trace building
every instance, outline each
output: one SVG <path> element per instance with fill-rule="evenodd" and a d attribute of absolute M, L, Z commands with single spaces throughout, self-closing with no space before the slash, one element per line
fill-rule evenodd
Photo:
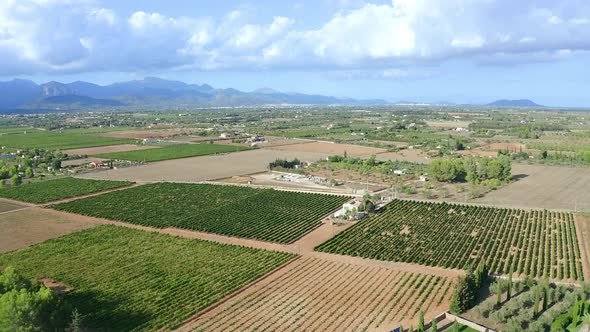
<path fill-rule="evenodd" d="M 342 208 L 334 213 L 334 217 L 352 220 L 357 220 L 361 219 L 366 215 L 365 212 L 360 212 L 358 211 L 362 203 L 361 201 L 353 200 L 343 204 Z"/>

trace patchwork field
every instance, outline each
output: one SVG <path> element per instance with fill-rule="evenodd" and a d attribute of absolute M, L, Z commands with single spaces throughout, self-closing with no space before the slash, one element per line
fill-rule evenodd
<path fill-rule="evenodd" d="M 143 181 L 162 181 L 195 182 L 207 180 L 214 180 L 239 175 L 245 175 L 267 171 L 269 163 L 279 158 L 292 160 L 296 158 L 302 161 L 315 161 L 325 158 L 326 154 L 303 152 L 295 152 L 264 149 L 245 151 L 226 154 L 205 156 L 157 162 L 145 165 L 91 173 L 85 174 L 84 177 L 88 178 L 112 180 Z"/>
<path fill-rule="evenodd" d="M 194 129 L 188 128 L 170 128 L 166 129 L 152 129 L 136 130 L 116 131 L 106 132 L 99 135 L 104 137 L 123 138 L 136 139 L 153 138 L 166 138 L 175 136 L 180 135 L 185 135 L 190 133 L 194 131 Z"/>
<path fill-rule="evenodd" d="M 311 194 L 255 189 L 244 187 L 196 184 L 156 183 L 64 203 L 52 206 L 57 209 L 80 214 L 159 228 L 172 227 L 232 236 L 282 243 L 290 243 L 320 225 L 322 217 L 337 209 L 349 198 L 340 196 L 317 194 Z"/>
<path fill-rule="evenodd" d="M 177 145 L 171 145 L 155 149 L 148 149 L 107 153 L 96 155 L 99 157 L 111 159 L 137 161 L 144 161 L 149 162 L 191 157 L 213 154 L 235 152 L 249 150 L 252 148 L 241 146 L 226 145 L 218 144 L 179 144 Z"/>
<path fill-rule="evenodd" d="M 133 331 L 169 329 L 250 282 L 266 274 L 295 256 L 294 255 L 202 241 L 185 239 L 109 225 L 105 225 L 86 230 L 42 243 L 29 248 L 0 256 L 0 267 L 13 266 L 17 271 L 30 278 L 48 277 L 73 288 L 65 297 L 84 315 L 84 325 L 94 330 Z"/>
<path fill-rule="evenodd" d="M 507 186 L 489 193 L 483 198 L 476 200 L 478 202 L 513 207 L 559 209 L 585 211 L 590 211 L 590 197 L 589 193 L 590 183 L 590 168 L 577 168 L 550 166 L 512 165 L 512 172 L 519 180 Z"/>
<path fill-rule="evenodd" d="M 314 258 L 303 257 L 227 302 L 180 328 L 179 331 L 308 331 L 367 331 L 390 331 L 402 324 L 409 327 L 412 322 L 416 326 L 418 315 L 423 312 L 428 320 L 448 309 L 449 301 L 452 291 L 452 280 L 436 276 L 398 271 L 394 269 L 349 264 Z"/>
<path fill-rule="evenodd" d="M 150 149 L 158 148 L 158 146 L 148 145 L 120 144 L 122 145 L 116 145 L 96 147 L 76 149 L 65 150 L 62 152 L 71 155 L 88 155 L 90 156 L 99 154 L 119 152 L 126 151 L 130 151 Z"/>
<path fill-rule="evenodd" d="M 59 150 L 74 149 L 86 147 L 93 147 L 120 144 L 133 143 L 131 139 L 106 137 L 82 134 L 78 132 L 61 131 L 51 131 L 31 130 L 27 130 L 13 131 L 7 132 L 2 135 L 2 141 L 1 145 L 13 148 L 40 148 L 52 150 Z"/>
<path fill-rule="evenodd" d="M 116 188 L 127 186 L 132 184 L 131 182 L 117 181 L 102 181 L 67 177 L 54 180 L 50 180 L 39 182 L 34 182 L 14 187 L 0 188 L 0 197 L 21 201 L 39 204 L 78 196 L 88 194 L 104 191 Z"/>
<path fill-rule="evenodd" d="M 33 244 L 91 227 L 94 225 L 94 224 L 76 216 L 66 214 L 56 211 L 35 207 L 31 207 L 19 211 L 15 211 L 0 215 L 0 252 L 4 252 L 26 247 Z"/>
<path fill-rule="evenodd" d="M 381 213 L 363 220 L 315 249 L 320 251 L 383 260 L 413 263 L 450 268 L 464 268 L 468 266 L 477 266 L 481 260 L 486 260 L 489 264 L 491 272 L 505 274 L 511 271 L 517 274 L 541 278 L 545 277 L 558 280 L 584 280 L 580 250 L 574 222 L 573 214 L 565 212 L 540 211 L 529 211 L 513 209 L 501 209 L 440 203 L 430 203 L 398 200 L 387 205 Z"/>
<path fill-rule="evenodd" d="M 387 150 L 379 148 L 367 147 L 358 145 L 318 142 L 309 142 L 311 143 L 295 144 L 270 147 L 270 149 L 275 149 L 285 151 L 311 152 L 322 153 L 330 155 L 343 155 L 346 153 L 348 156 L 357 157 L 369 156 L 375 154 L 386 152 Z"/>

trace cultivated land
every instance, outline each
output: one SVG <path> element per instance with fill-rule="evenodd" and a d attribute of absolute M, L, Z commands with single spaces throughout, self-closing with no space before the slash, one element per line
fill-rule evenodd
<path fill-rule="evenodd" d="M 235 152 L 252 149 L 248 147 L 216 144 L 179 144 L 177 145 L 171 145 L 155 149 L 114 152 L 112 153 L 98 154 L 98 157 L 121 160 L 140 161 L 144 161 L 148 162 L 191 157 L 222 153 Z"/>
<path fill-rule="evenodd" d="M 150 149 L 158 148 L 159 146 L 147 145 L 120 144 L 122 145 L 117 145 L 97 147 L 76 149 L 65 150 L 62 152 L 71 155 L 90 155 L 88 156 L 107 153 L 121 152 L 124 151 L 130 151 Z"/>
<path fill-rule="evenodd" d="M 0 214 L 0 252 L 4 252 L 22 248 L 50 239 L 91 227 L 95 225 L 84 218 L 80 218 L 74 215 L 67 215 L 63 213 L 37 207 L 30 207 L 20 210 Z M 0 200 L 0 205 L 4 204 Z"/>
<path fill-rule="evenodd" d="M 102 137 L 94 135 L 87 135 L 76 132 L 62 131 L 64 132 L 54 131 L 47 131 L 22 129 L 17 132 L 9 132 L 2 135 L 2 141 L 1 145 L 13 148 L 40 148 L 52 150 L 57 150 L 76 149 L 86 147 L 93 147 L 119 144 L 132 143 L 132 140 L 126 139 L 106 137 Z"/>
<path fill-rule="evenodd" d="M 245 175 L 263 172 L 268 170 L 268 164 L 278 158 L 291 160 L 296 158 L 302 161 L 315 161 L 325 158 L 326 154 L 303 152 L 294 152 L 263 149 L 254 150 L 218 155 L 214 155 L 157 162 L 145 165 L 84 174 L 85 178 L 113 180 L 122 180 L 142 182 L 147 181 L 161 181 L 194 182 L 219 179 L 239 175 Z"/>
<path fill-rule="evenodd" d="M 409 326 L 411 322 L 415 322 L 420 312 L 424 312 L 426 319 L 430 319 L 448 308 L 448 303 L 452 290 L 451 286 L 452 280 L 444 277 L 400 271 L 394 269 L 363 265 L 358 265 L 304 257 L 296 261 L 216 308 L 181 327 L 179 331 L 251 331 L 258 330 L 283 331 L 287 330 L 336 331 L 350 330 L 361 331 L 390 331 L 401 323 Z"/>
<path fill-rule="evenodd" d="M 542 208 L 572 210 L 575 208 L 579 211 L 590 211 L 590 168 L 574 168 L 558 166 L 513 165 L 512 172 L 519 180 L 498 190 L 490 192 L 484 197 L 476 201 L 479 202 L 506 206 L 532 208 Z"/>
<path fill-rule="evenodd" d="M 482 259 L 487 261 L 493 273 L 507 274 L 511 271 L 519 275 L 527 275 L 538 278 L 549 278 L 555 280 L 584 280 L 580 250 L 576 233 L 573 214 L 565 212 L 539 211 L 530 211 L 511 209 L 501 209 L 440 203 L 430 203 L 398 200 L 387 205 L 381 213 L 363 220 L 315 249 L 321 251 L 369 258 L 413 263 L 450 268 L 465 268 L 469 266 L 477 266 Z"/>
<path fill-rule="evenodd" d="M 0 256 L 0 267 L 12 266 L 29 278 L 49 277 L 74 289 L 64 296 L 84 315 L 84 325 L 95 330 L 121 330 L 128 331 L 169 329 L 250 282 L 266 274 L 295 256 L 294 255 L 202 241 L 185 239 L 109 225 L 105 225 L 44 242 L 29 248 Z"/>
<path fill-rule="evenodd" d="M 269 148 L 285 151 L 308 152 L 324 153 L 330 155 L 343 155 L 345 154 L 352 157 L 359 157 L 386 152 L 387 150 L 379 148 L 367 147 L 356 145 L 320 142 L 309 142 L 311 143 L 294 144 L 271 147 Z"/>
<path fill-rule="evenodd" d="M 33 203 L 44 203 L 84 195 L 99 192 L 131 185 L 131 182 L 119 181 L 102 181 L 67 177 L 54 180 L 50 180 L 39 182 L 34 182 L 14 187 L 0 188 L 0 197 L 21 201 Z"/>
<path fill-rule="evenodd" d="M 282 243 L 290 243 L 321 224 L 321 218 L 339 208 L 349 197 L 255 189 L 244 187 L 198 184 L 156 183 L 64 203 L 52 206 L 57 209 L 80 214 L 158 228 L 172 227 L 219 234 Z"/>
<path fill-rule="evenodd" d="M 185 135 L 191 133 L 195 129 L 185 128 L 187 129 L 179 128 L 171 128 L 167 129 L 132 130 L 122 131 L 113 131 L 102 133 L 97 135 L 105 137 L 122 138 L 136 139 L 153 138 L 164 138 L 173 137 L 179 135 Z"/>

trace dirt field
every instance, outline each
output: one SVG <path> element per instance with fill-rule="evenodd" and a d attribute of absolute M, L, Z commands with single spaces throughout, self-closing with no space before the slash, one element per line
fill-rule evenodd
<path fill-rule="evenodd" d="M 64 150 L 63 152 L 71 155 L 95 155 L 99 154 L 116 152 L 127 151 L 143 150 L 148 149 L 158 148 L 157 146 L 141 145 L 123 144 L 124 145 L 101 146 L 103 147 L 85 148 L 68 150 Z"/>
<path fill-rule="evenodd" d="M 273 147 L 270 149 L 274 149 L 283 151 L 306 152 L 324 153 L 330 155 L 344 155 L 345 153 L 349 156 L 358 157 L 364 157 L 380 153 L 387 152 L 383 149 L 349 144 L 343 144 L 320 142 L 310 142 L 310 143 L 290 145 Z"/>
<path fill-rule="evenodd" d="M 85 174 L 80 177 L 99 179 L 128 179 L 138 182 L 162 181 L 193 182 L 226 178 L 238 175 L 244 175 L 258 173 L 266 171 L 270 162 L 279 158 L 291 160 L 297 158 L 303 161 L 308 161 L 312 162 L 327 157 L 327 154 L 308 152 L 298 152 L 263 149 L 253 150 L 220 155 L 213 155 L 156 162 L 145 165 L 119 169 L 93 172 Z"/>
<path fill-rule="evenodd" d="M 204 330 L 208 331 L 296 330 L 328 331 L 351 330 L 390 331 L 401 323 L 405 326 L 416 325 L 419 313 L 424 311 L 427 322 L 447 309 L 451 292 L 451 279 L 430 275 L 398 271 L 394 269 L 336 262 L 312 257 L 303 257 L 246 290 L 237 296 L 181 327 L 180 331 Z"/>
<path fill-rule="evenodd" d="M 6 252 L 21 248 L 50 239 L 91 227 L 93 223 L 83 220 L 86 218 L 73 215 L 67 215 L 56 211 L 35 207 L 32 207 L 22 210 L 0 214 L 0 252 Z"/>
<path fill-rule="evenodd" d="M 489 193 L 484 197 L 474 202 L 513 207 L 560 209 L 572 211 L 576 207 L 578 211 L 590 211 L 590 197 L 589 193 L 590 183 L 590 169 L 529 165 L 512 165 L 512 172 L 519 180 L 501 189 Z"/>
<path fill-rule="evenodd" d="M 425 121 L 428 126 L 435 128 L 468 128 L 469 126 L 472 122 L 470 121 L 463 121 L 457 120 L 455 121 Z"/>
<path fill-rule="evenodd" d="M 0 213 L 2 213 L 19 209 L 26 207 L 26 205 L 20 204 L 16 202 L 4 200 L 5 199 L 0 199 Z M 0 215 L 0 219 L 1 221 L 1 217 Z"/>
<path fill-rule="evenodd" d="M 379 161 L 399 160 L 412 162 L 425 163 L 430 163 L 431 159 L 428 159 L 421 150 L 411 150 L 405 149 L 407 150 L 402 150 L 398 152 L 389 152 L 377 154 L 376 156 Z"/>

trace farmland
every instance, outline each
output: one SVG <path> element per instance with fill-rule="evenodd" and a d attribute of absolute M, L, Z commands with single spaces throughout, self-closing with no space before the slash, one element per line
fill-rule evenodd
<path fill-rule="evenodd" d="M 71 155 L 88 155 L 92 156 L 93 155 L 109 153 L 125 151 L 141 150 L 158 148 L 158 146 L 148 145 L 138 145 L 126 144 L 117 145 L 96 147 L 85 148 L 65 150 L 61 152 Z"/>
<path fill-rule="evenodd" d="M 346 155 L 355 157 L 368 156 L 388 151 L 380 148 L 365 147 L 357 145 L 347 144 L 337 144 L 322 142 L 308 142 L 310 143 L 294 144 L 272 147 L 272 149 L 287 151 L 314 152 L 335 155 Z"/>
<path fill-rule="evenodd" d="M 120 227 L 105 225 L 54 239 L 32 247 L 0 256 L 0 267 L 12 266 L 29 278 L 48 277 L 75 289 L 64 296 L 84 315 L 84 325 L 95 330 L 106 330 L 127 331 L 169 329 L 201 310 L 248 283 L 262 276 L 292 258 L 292 254 L 266 251 L 197 240 L 184 239 Z"/>
<path fill-rule="evenodd" d="M 159 228 L 171 227 L 283 243 L 290 243 L 319 225 L 321 217 L 337 209 L 349 198 L 340 196 L 287 192 L 272 190 L 264 190 L 242 187 L 198 184 L 156 183 L 55 205 L 54 208 L 80 214 Z"/>
<path fill-rule="evenodd" d="M 511 272 L 541 278 L 580 280 L 584 279 L 579 245 L 574 224 L 573 214 L 565 212 L 541 211 L 530 211 L 514 209 L 502 209 L 474 206 L 466 206 L 443 203 L 429 203 L 397 200 L 385 207 L 383 212 L 362 221 L 316 248 L 321 251 L 384 260 L 413 263 L 450 268 L 464 268 L 477 265 L 481 260 L 487 260 L 492 272 L 505 274 Z"/>
<path fill-rule="evenodd" d="M 94 135 L 83 134 L 73 131 L 44 131 L 38 130 L 20 129 L 19 131 L 13 130 L 8 131 L 2 134 L 2 146 L 6 146 L 12 148 L 41 148 L 51 150 L 60 150 L 102 146 L 120 144 L 133 143 L 134 141 L 130 139 L 122 138 L 103 137 Z"/>
<path fill-rule="evenodd" d="M 126 186 L 132 184 L 131 182 L 117 181 L 103 181 L 67 177 L 59 179 L 35 182 L 19 186 L 0 189 L 0 197 L 21 201 L 33 203 L 43 203 L 89 194 Z"/>
<path fill-rule="evenodd" d="M 121 160 L 140 161 L 149 162 L 191 157 L 222 153 L 242 151 L 251 149 L 252 148 L 241 146 L 236 146 L 216 144 L 177 144 L 155 149 L 149 149 L 98 154 L 98 157 Z"/>
<path fill-rule="evenodd" d="M 448 306 L 452 280 L 443 277 L 400 271 L 381 267 L 357 265 L 305 257 L 300 259 L 229 301 L 180 328 L 180 331 L 251 331 L 258 330 L 327 331 L 352 330 L 357 331 L 376 330 L 391 331 L 402 323 L 409 327 L 410 323 L 416 320 L 420 312 L 425 313 L 426 318 L 430 319 Z"/>

